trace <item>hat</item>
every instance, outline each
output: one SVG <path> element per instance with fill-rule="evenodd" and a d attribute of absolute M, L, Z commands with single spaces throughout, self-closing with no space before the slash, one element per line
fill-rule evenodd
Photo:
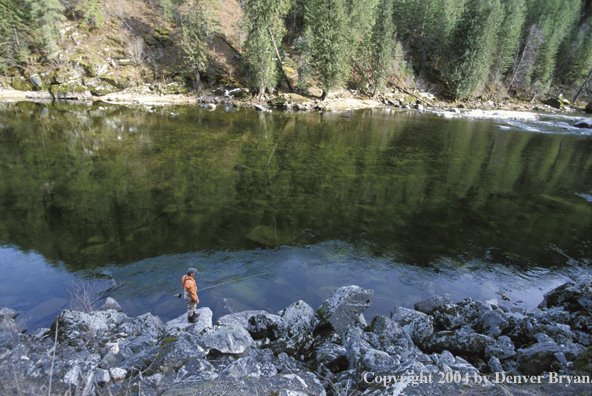
<path fill-rule="evenodd" d="M 194 273 L 195 273 L 198 271 L 194 268 L 190 267 L 189 269 L 188 267 L 187 273 L 188 275 Z"/>

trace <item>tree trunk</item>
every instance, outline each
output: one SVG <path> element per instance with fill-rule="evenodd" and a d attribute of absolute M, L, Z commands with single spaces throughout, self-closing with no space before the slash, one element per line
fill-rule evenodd
<path fill-rule="evenodd" d="M 574 97 L 575 98 L 571 101 L 574 105 L 575 106 L 577 100 L 583 89 L 587 84 L 589 82 L 592 75 L 592 68 L 583 84 L 579 87 L 578 91 Z"/>
<path fill-rule="evenodd" d="M 280 54 L 276 45 L 274 37 L 270 28 L 268 28 L 268 29 L 277 57 L 278 61 L 278 65 L 279 65 L 285 80 L 286 81 L 291 93 L 295 92 L 294 91 L 289 78 L 286 73 L 284 68 L 283 65 Z"/>
<path fill-rule="evenodd" d="M 324 91 L 323 89 L 321 97 L 321 101 L 324 101 L 327 97 L 328 93 L 325 89 Z"/>

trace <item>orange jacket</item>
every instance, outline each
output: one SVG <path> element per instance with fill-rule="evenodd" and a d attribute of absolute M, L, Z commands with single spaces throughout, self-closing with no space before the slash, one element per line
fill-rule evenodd
<path fill-rule="evenodd" d="M 197 303 L 199 303 L 199 300 L 196 294 L 197 290 L 196 283 L 193 276 L 185 275 L 184 275 L 182 279 L 182 286 L 183 290 L 187 291 L 192 299 Z"/>

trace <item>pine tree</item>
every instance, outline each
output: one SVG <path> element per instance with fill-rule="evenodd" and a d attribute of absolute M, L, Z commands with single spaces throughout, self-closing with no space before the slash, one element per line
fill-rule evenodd
<path fill-rule="evenodd" d="M 498 83 L 502 77 L 508 70 L 512 64 L 518 51 L 520 39 L 526 16 L 526 5 L 525 0 L 502 0 L 502 4 L 503 20 L 497 34 L 497 43 L 495 52 L 492 58 L 494 61 L 492 68 L 493 82 Z"/>
<path fill-rule="evenodd" d="M 396 43 L 395 32 L 395 28 L 392 17 L 393 13 L 393 0 L 380 0 L 377 6 L 375 14 L 375 22 L 373 30 L 372 39 L 373 44 L 372 51 L 372 63 L 374 72 L 373 91 L 374 96 L 380 91 L 384 90 L 386 80 L 392 74 L 394 63 L 394 52 Z"/>
<path fill-rule="evenodd" d="M 59 0 L 25 0 L 26 4 L 30 6 L 30 14 L 35 24 L 35 29 L 38 34 L 38 44 L 42 46 L 49 60 L 56 57 L 59 51 L 59 47 L 57 43 L 59 37 L 58 33 L 61 28 L 62 24 L 66 19 L 63 13 L 65 9 Z"/>
<path fill-rule="evenodd" d="M 195 89 L 201 92 L 202 86 L 200 73 L 205 71 L 208 65 L 208 43 L 209 37 L 212 32 L 212 26 L 211 19 L 207 5 L 205 0 L 189 0 L 182 12 L 181 31 L 181 39 L 182 57 L 187 70 L 195 76 Z"/>
<path fill-rule="evenodd" d="M 19 8 L 16 0 L 0 0 L 0 70 L 5 70 L 9 68 L 20 64 L 26 62 L 28 54 L 28 43 L 30 39 L 25 12 Z"/>
<path fill-rule="evenodd" d="M 346 9 L 344 0 L 311 0 L 305 18 L 305 24 L 308 36 L 310 61 L 314 68 L 314 72 L 322 91 L 321 100 L 326 99 L 329 91 L 343 84 L 346 78 L 349 67 L 349 50 L 347 46 L 347 24 L 349 19 L 345 13 Z"/>
<path fill-rule="evenodd" d="M 285 32 L 283 24 L 284 18 L 289 10 L 290 0 L 247 0 L 243 6 L 244 16 L 244 28 L 246 32 L 246 37 L 244 49 L 244 59 L 247 72 L 249 86 L 257 90 L 261 96 L 267 89 L 275 87 L 278 80 L 277 60 L 276 47 L 280 45 Z"/>
<path fill-rule="evenodd" d="M 481 89 L 487 78 L 489 71 L 495 43 L 495 37 L 502 17 L 501 12 L 501 6 L 499 0 L 468 0 L 459 23 L 453 34 L 451 52 L 446 72 L 446 76 L 449 84 L 450 94 L 455 98 L 472 96 L 476 92 Z"/>
<path fill-rule="evenodd" d="M 349 48 L 350 64 L 353 69 L 353 82 L 359 88 L 364 89 L 370 86 L 370 76 L 372 72 L 372 66 L 373 26 L 376 21 L 375 16 L 377 0 L 369 0 L 365 1 L 353 0 L 346 0 L 346 12 L 349 19 L 348 25 L 347 46 Z"/>

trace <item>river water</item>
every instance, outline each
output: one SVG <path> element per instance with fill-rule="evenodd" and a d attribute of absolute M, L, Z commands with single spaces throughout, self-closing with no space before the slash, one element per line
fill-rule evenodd
<path fill-rule="evenodd" d="M 375 290 L 374 302 L 365 317 L 389 313 L 395 305 L 409 307 L 428 296 L 449 292 L 456 301 L 466 298 L 511 300 L 507 303 L 530 308 L 539 304 L 544 293 L 591 268 L 592 210 L 592 135 L 572 127 L 573 119 L 543 116 L 538 120 L 452 119 L 411 111 L 367 110 L 327 113 L 264 113 L 222 106 L 213 111 L 191 106 L 127 106 L 104 104 L 85 106 L 20 102 L 0 106 L 0 305 L 16 309 L 29 331 L 49 326 L 59 311 L 70 306 L 79 294 L 113 296 L 130 316 L 150 312 L 167 321 L 185 312 L 184 302 L 172 296 L 180 291 L 180 279 L 187 267 L 196 267 L 200 301 L 219 317 L 230 310 L 263 309 L 276 312 L 301 298 L 316 309 L 335 287 L 352 284 Z"/>

